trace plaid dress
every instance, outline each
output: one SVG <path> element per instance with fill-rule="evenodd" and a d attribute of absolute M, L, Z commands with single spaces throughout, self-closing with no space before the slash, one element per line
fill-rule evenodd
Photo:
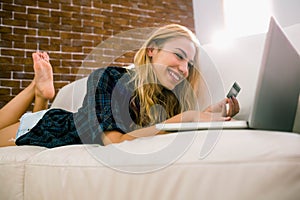
<path fill-rule="evenodd" d="M 89 75 L 87 86 L 87 93 L 84 99 L 82 107 L 75 113 L 69 112 L 62 109 L 51 109 L 45 113 L 41 120 L 27 133 L 16 140 L 16 145 L 36 145 L 50 148 L 67 145 L 78 144 L 99 144 L 103 145 L 102 138 L 103 131 L 117 130 L 122 133 L 126 133 L 133 130 L 132 125 L 133 123 L 131 115 L 132 112 L 130 108 L 129 104 L 133 91 L 133 84 L 129 81 L 131 77 L 131 72 L 126 69 L 118 67 L 108 67 L 106 68 L 100 68 Z"/>

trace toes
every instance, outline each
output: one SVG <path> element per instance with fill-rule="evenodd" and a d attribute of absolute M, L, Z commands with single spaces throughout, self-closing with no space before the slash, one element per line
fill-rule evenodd
<path fill-rule="evenodd" d="M 32 57 L 34 62 L 38 62 L 40 58 L 38 54 L 39 53 L 32 53 Z"/>

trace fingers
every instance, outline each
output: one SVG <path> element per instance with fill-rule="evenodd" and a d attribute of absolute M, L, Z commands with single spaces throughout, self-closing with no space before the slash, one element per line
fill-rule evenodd
<path fill-rule="evenodd" d="M 205 108 L 205 112 L 208 112 L 216 114 L 220 117 L 224 117 L 222 118 L 217 118 L 217 120 L 219 119 L 223 121 L 230 120 L 230 118 L 234 116 L 238 113 L 240 109 L 238 100 L 234 97 L 230 97 L 232 98 L 225 98 L 221 101 L 216 104 L 209 106 L 206 110 Z M 229 119 L 225 117 L 230 117 Z"/>
<path fill-rule="evenodd" d="M 222 117 L 224 117 L 228 116 L 227 112 L 226 103 L 223 103 L 222 105 L 222 109 L 221 113 Z"/>
<path fill-rule="evenodd" d="M 231 97 L 233 98 L 228 98 L 227 102 L 229 106 L 228 106 L 229 108 L 227 112 L 227 116 L 231 116 L 231 117 L 235 115 L 239 112 L 240 109 L 238 101 L 235 97 Z"/>

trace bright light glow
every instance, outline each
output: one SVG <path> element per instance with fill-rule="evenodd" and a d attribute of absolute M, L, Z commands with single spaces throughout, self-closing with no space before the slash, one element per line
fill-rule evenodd
<path fill-rule="evenodd" d="M 234 39 L 232 35 L 232 34 L 228 33 L 230 32 L 224 31 L 217 31 L 217 33 L 216 31 L 212 37 L 212 40 L 213 42 L 218 44 L 218 48 L 228 48 L 232 43 Z"/>
<path fill-rule="evenodd" d="M 270 18 L 271 14 L 271 0 L 223 0 L 224 18 L 225 27 L 224 30 L 218 31 L 213 37 L 214 42 L 230 43 L 230 41 L 236 38 L 249 35 L 261 33 L 267 31 Z"/>

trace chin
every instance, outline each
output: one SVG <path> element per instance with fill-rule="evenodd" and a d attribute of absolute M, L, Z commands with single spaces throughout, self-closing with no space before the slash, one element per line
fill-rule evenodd
<path fill-rule="evenodd" d="M 169 90 L 173 90 L 176 86 L 172 85 L 163 85 L 163 87 Z"/>

